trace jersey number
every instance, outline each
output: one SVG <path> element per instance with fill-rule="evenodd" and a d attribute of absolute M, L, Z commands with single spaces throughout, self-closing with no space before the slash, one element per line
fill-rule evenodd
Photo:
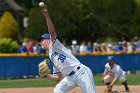
<path fill-rule="evenodd" d="M 53 53 L 52 53 L 51 57 L 51 61 L 53 61 L 54 57 L 57 55 L 59 55 L 57 60 L 62 62 L 63 63 L 66 58 L 67 57 L 63 55 L 56 52 L 55 52 Z"/>

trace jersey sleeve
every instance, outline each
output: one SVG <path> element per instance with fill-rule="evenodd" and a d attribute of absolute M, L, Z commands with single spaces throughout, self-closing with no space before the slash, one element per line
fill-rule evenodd
<path fill-rule="evenodd" d="M 105 66 L 105 70 L 109 71 L 109 68 L 107 67 L 109 67 L 107 63 Z"/>
<path fill-rule="evenodd" d="M 52 47 L 56 47 L 56 48 L 61 50 L 66 51 L 70 53 L 72 52 L 69 52 L 69 50 L 59 41 L 60 40 L 56 38 L 52 43 L 51 41 L 52 46 L 51 44 Z"/>
<path fill-rule="evenodd" d="M 55 40 L 51 42 L 52 46 L 58 47 L 58 48 L 63 46 L 60 41 L 56 38 Z"/>

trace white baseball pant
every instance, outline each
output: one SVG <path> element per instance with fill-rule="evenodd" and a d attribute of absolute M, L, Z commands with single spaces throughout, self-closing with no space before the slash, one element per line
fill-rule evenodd
<path fill-rule="evenodd" d="M 71 76 L 67 76 L 62 79 L 56 86 L 54 90 L 54 93 L 65 93 L 70 90 L 76 87 L 80 87 L 80 89 L 81 89 L 83 93 L 96 93 L 95 85 L 93 79 L 93 75 L 91 71 L 88 67 L 84 65 L 80 65 L 80 69 L 73 75 Z"/>
<path fill-rule="evenodd" d="M 104 82 L 107 83 L 112 81 L 115 77 L 112 75 L 109 74 L 104 77 Z M 119 76 L 119 80 L 122 82 L 124 82 L 126 79 L 126 72 L 124 70 L 123 73 Z"/>

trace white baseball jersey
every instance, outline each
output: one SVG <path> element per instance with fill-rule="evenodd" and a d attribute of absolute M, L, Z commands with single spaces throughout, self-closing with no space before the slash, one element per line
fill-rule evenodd
<path fill-rule="evenodd" d="M 111 76 L 115 76 L 113 77 L 118 78 L 123 75 L 123 71 L 119 65 L 115 64 L 114 63 L 114 67 L 111 69 L 108 63 L 106 63 L 105 68 Z"/>
<path fill-rule="evenodd" d="M 49 55 L 50 59 L 53 63 L 54 66 L 53 73 L 56 73 L 61 72 L 65 77 L 65 75 L 69 75 L 71 71 L 72 72 L 74 69 L 74 68 L 78 67 L 80 64 L 80 62 L 75 58 L 71 52 L 72 51 L 70 51 L 62 45 L 58 39 L 57 38 L 52 42 L 50 43 L 49 50 Z"/>

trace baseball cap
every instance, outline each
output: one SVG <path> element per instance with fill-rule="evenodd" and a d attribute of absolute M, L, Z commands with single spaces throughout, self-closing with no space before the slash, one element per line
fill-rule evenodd
<path fill-rule="evenodd" d="M 42 38 L 46 39 L 50 39 L 50 34 L 46 33 L 47 34 L 43 34 L 42 37 Z"/>
<path fill-rule="evenodd" d="M 78 43 L 77 42 L 76 40 L 72 40 L 72 44 L 74 45 Z"/>
<path fill-rule="evenodd" d="M 115 61 L 114 56 L 109 56 L 107 59 L 107 61 L 112 60 L 114 61 L 114 59 Z"/>

